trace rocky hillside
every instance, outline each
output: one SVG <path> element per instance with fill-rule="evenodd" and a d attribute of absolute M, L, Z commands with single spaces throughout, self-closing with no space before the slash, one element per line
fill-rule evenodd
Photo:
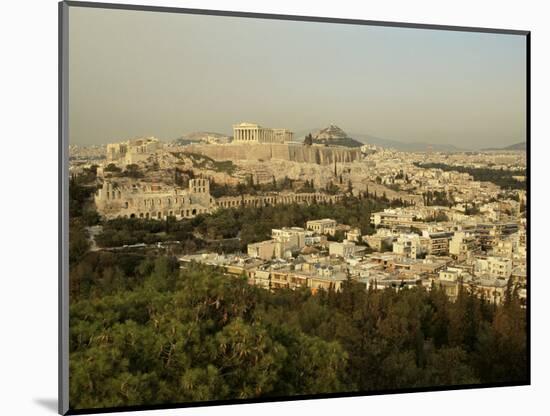
<path fill-rule="evenodd" d="M 348 136 L 342 129 L 337 126 L 331 124 L 329 127 L 320 130 L 312 134 L 313 142 L 315 144 L 319 144 L 329 146 L 361 147 L 364 144 Z"/>
<path fill-rule="evenodd" d="M 199 144 L 191 145 L 181 149 L 187 153 L 192 153 L 204 155 L 216 161 L 240 161 L 244 160 L 253 161 L 260 161 L 283 160 L 302 163 L 310 163 L 322 165 L 337 163 L 348 163 L 360 159 L 361 152 L 359 147 L 352 148 L 315 146 L 307 146 L 296 143 L 261 143 L 253 145 L 234 143 L 223 146 L 215 146 Z"/>

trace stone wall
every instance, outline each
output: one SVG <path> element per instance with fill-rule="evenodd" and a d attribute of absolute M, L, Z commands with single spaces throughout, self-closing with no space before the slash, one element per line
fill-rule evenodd
<path fill-rule="evenodd" d="M 184 152 L 201 154 L 209 157 L 215 160 L 282 160 L 306 163 L 313 163 L 323 165 L 331 164 L 335 162 L 340 163 L 346 163 L 355 161 L 360 159 L 360 149 L 356 148 L 316 146 L 318 145 L 307 146 L 298 143 L 270 144 L 265 143 L 253 144 L 237 144 L 203 145 L 190 145 L 185 147 Z"/>
<path fill-rule="evenodd" d="M 216 199 L 216 206 L 223 208 L 232 208 L 241 206 L 250 207 L 259 207 L 268 205 L 291 204 L 295 203 L 298 204 L 330 203 L 336 203 L 342 199 L 344 195 L 331 195 L 317 192 L 315 193 L 303 193 L 283 192 L 278 194 L 274 193 L 263 195 L 245 195 L 233 197 L 229 196 L 221 197 Z"/>

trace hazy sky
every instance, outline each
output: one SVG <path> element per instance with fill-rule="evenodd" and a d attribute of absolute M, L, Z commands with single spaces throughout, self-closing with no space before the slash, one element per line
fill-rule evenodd
<path fill-rule="evenodd" d="M 448 143 L 467 148 L 509 145 L 525 139 L 526 107 L 525 37 L 517 35 L 503 35 L 336 24 L 82 8 L 70 7 L 69 92 L 70 141 L 77 144 L 100 144 L 149 134 L 168 141 L 191 131 L 208 131 L 232 134 L 232 124 L 243 121 L 255 122 L 268 127 L 284 127 L 299 131 L 336 124 L 349 133 L 360 133 L 406 142 Z"/>

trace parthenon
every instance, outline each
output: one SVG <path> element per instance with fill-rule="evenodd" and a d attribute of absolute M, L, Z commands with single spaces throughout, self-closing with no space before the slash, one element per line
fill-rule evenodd
<path fill-rule="evenodd" d="M 241 143 L 284 143 L 292 140 L 293 136 L 293 132 L 287 129 L 281 128 L 266 128 L 256 124 L 243 122 L 239 124 L 233 125 L 234 137 L 233 141 Z"/>

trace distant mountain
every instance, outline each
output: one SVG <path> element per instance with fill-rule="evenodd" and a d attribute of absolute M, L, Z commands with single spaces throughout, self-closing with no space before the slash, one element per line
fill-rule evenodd
<path fill-rule="evenodd" d="M 181 136 L 173 141 L 174 144 L 183 145 L 191 144 L 196 143 L 226 143 L 230 141 L 231 137 L 224 134 L 212 132 L 205 132 L 200 131 L 196 132 L 192 132 Z"/>
<path fill-rule="evenodd" d="M 520 142 L 515 144 L 500 148 L 489 148 L 483 149 L 481 150 L 488 151 L 526 151 L 526 147 L 527 147 L 525 140 L 524 142 Z"/>
<path fill-rule="evenodd" d="M 360 147 L 364 144 L 348 136 L 342 129 L 337 126 L 331 124 L 330 126 L 323 129 L 318 130 L 312 133 L 313 143 L 322 145 L 331 146 Z"/>
<path fill-rule="evenodd" d="M 392 148 L 399 151 L 418 152 L 426 151 L 447 152 L 457 152 L 465 150 L 451 144 L 438 144 L 422 142 L 400 142 L 400 141 L 382 138 L 366 134 L 353 133 L 353 137 L 367 144 L 371 144 L 386 148 Z"/>
<path fill-rule="evenodd" d="M 392 148 L 399 151 L 420 152 L 429 150 L 443 152 L 460 152 L 468 149 L 460 148 L 451 144 L 437 144 L 421 142 L 414 142 L 410 143 L 394 140 L 382 138 L 368 134 L 362 133 L 350 133 L 349 136 L 353 137 L 353 141 L 361 143 L 358 145 L 367 144 L 371 144 L 386 148 Z M 317 133 L 324 129 L 316 128 L 315 129 L 303 130 L 295 132 L 296 140 L 301 141 L 308 133 L 313 132 Z"/>

